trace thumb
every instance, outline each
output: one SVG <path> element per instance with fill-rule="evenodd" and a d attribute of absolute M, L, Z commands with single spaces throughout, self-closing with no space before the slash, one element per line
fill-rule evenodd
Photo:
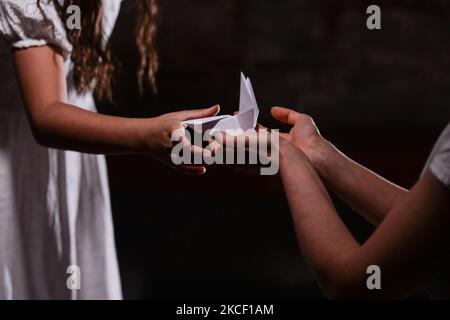
<path fill-rule="evenodd" d="M 210 117 L 212 117 L 218 114 L 220 110 L 220 106 L 219 105 L 215 105 L 215 106 L 208 108 L 204 109 L 188 110 L 179 112 L 178 115 L 179 120 L 182 121 L 201 118 Z"/>
<path fill-rule="evenodd" d="M 281 107 L 274 107 L 271 109 L 271 113 L 274 118 L 279 121 L 285 123 L 292 125 L 295 125 L 297 119 L 299 118 L 300 114 L 290 109 L 285 108 Z"/>

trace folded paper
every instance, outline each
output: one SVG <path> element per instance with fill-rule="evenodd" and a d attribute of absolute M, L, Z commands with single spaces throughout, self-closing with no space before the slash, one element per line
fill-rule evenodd
<path fill-rule="evenodd" d="M 196 131 L 216 130 L 221 131 L 227 131 L 228 134 L 232 134 L 241 131 L 245 132 L 250 129 L 255 129 L 259 114 L 259 110 L 252 86 L 250 80 L 241 72 L 240 102 L 239 105 L 239 112 L 236 116 L 226 115 L 185 121 L 184 124 Z"/>

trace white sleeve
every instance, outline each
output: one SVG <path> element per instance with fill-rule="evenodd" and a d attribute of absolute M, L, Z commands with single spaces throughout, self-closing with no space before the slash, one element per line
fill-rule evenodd
<path fill-rule="evenodd" d="M 61 20 L 58 10 L 52 0 L 0 0 L 0 33 L 14 49 L 23 49 L 31 47 L 45 46 L 47 45 L 52 47 L 60 53 L 66 60 L 70 55 L 72 50 L 72 46 L 67 38 L 65 25 Z"/>
<path fill-rule="evenodd" d="M 430 164 L 429 168 L 436 178 L 448 188 L 450 189 L 450 124 L 444 131 L 437 143 L 436 148 L 433 153 Z"/>

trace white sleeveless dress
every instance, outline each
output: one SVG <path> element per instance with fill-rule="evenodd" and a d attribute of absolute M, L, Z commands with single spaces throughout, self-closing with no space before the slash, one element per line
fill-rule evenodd
<path fill-rule="evenodd" d="M 26 115 L 15 72 L 13 60 L 13 50 L 39 46 L 51 45 L 59 48 L 65 59 L 69 103 L 91 111 L 96 111 L 92 93 L 78 95 L 72 82 L 70 55 L 72 48 L 66 37 L 65 24 L 60 19 L 52 0 L 41 0 L 40 7 L 37 0 L 0 0 L 0 299 L 121 299 L 122 295 L 115 247 L 105 157 L 50 149 L 39 146 L 33 138 Z M 121 0 L 104 0 L 104 29 L 106 37 L 110 36 L 120 9 Z M 78 291 L 78 279 L 81 285 Z"/>

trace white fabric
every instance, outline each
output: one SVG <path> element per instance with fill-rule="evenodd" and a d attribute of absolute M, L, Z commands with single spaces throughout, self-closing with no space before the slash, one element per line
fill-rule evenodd
<path fill-rule="evenodd" d="M 66 37 L 64 24 L 58 16 L 53 0 L 41 0 L 40 8 L 37 0 L 0 0 L 0 226 L 0 299 L 121 299 L 122 295 L 114 239 L 105 156 L 90 155 L 44 148 L 38 145 L 33 138 L 26 116 L 14 69 L 12 49 L 21 49 L 36 46 L 50 45 L 62 53 L 66 60 L 66 69 L 69 103 L 92 111 L 96 111 L 92 94 L 77 95 L 73 85 L 71 74 L 72 65 L 69 58 L 72 48 Z M 121 0 L 104 0 L 104 23 L 105 35 L 109 38 L 119 12 Z M 69 290 L 67 284 L 67 268 L 73 265 L 80 266 L 81 290 Z"/>
<path fill-rule="evenodd" d="M 425 166 L 423 172 L 424 173 L 428 170 L 447 188 L 450 190 L 450 123 L 445 129 L 437 141 Z M 428 290 L 433 299 L 450 299 L 450 294 L 449 290 L 450 286 L 450 275 L 445 272 L 438 276 L 437 279 L 428 285 Z"/>
<path fill-rule="evenodd" d="M 42 0 L 38 6 L 37 0 L 32 1 L 28 0 L 1 0 L 0 7 L 2 18 L 0 21 L 0 29 L 2 33 L 13 47 L 17 49 L 27 48 L 35 46 L 52 45 L 60 49 L 65 58 L 70 54 L 72 47 L 66 37 L 64 24 L 60 20 L 58 12 L 52 0 Z"/>
<path fill-rule="evenodd" d="M 440 182 L 448 188 L 450 189 L 450 123 L 444 131 L 437 142 L 432 152 L 427 165 L 426 165 L 425 169 L 429 169 Z"/>

